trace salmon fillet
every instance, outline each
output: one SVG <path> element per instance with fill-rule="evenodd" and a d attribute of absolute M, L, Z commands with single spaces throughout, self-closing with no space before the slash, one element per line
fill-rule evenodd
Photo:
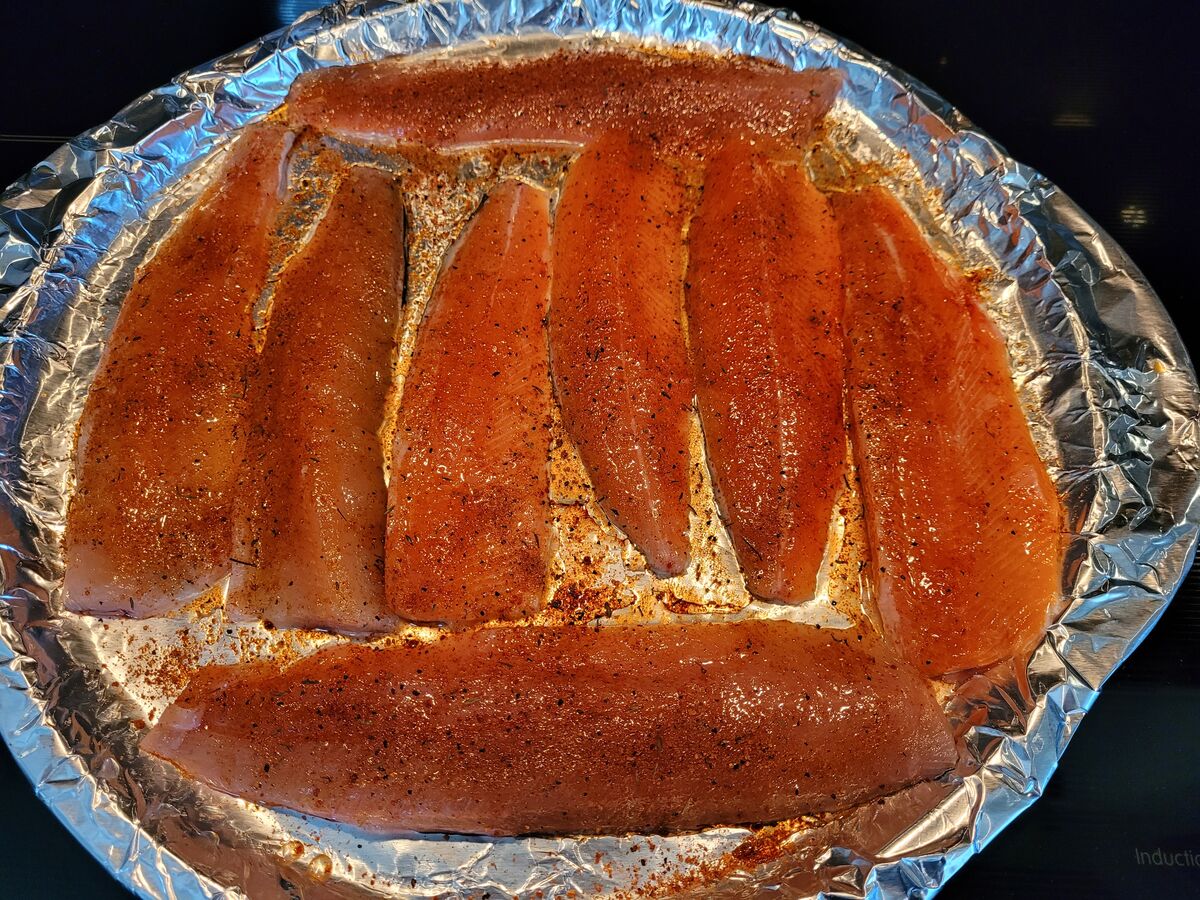
<path fill-rule="evenodd" d="M 794 71 L 744 60 L 689 57 L 672 58 L 616 50 L 584 52 L 564 51 L 519 61 L 475 60 L 413 64 L 391 60 L 301 74 L 287 97 L 289 117 L 294 127 L 312 126 L 346 140 L 415 143 L 443 150 L 483 144 L 586 144 L 610 131 L 637 132 L 699 151 L 732 128 L 788 137 L 802 144 L 831 104 L 841 82 L 837 73 L 827 70 Z"/>
<path fill-rule="evenodd" d="M 273 229 L 281 206 L 285 156 L 292 142 L 292 133 L 275 126 L 254 126 L 237 140 L 215 181 L 153 257 L 138 269 L 83 409 L 76 452 L 75 491 L 68 513 L 65 541 L 65 604 L 73 611 L 140 618 L 172 612 L 228 575 L 231 546 L 231 494 L 241 457 L 239 423 L 243 414 L 246 370 L 253 358 L 251 309 L 266 284 Z"/>
<path fill-rule="evenodd" d="M 551 536 L 548 515 L 550 388 L 544 325 L 549 287 L 549 196 L 545 191 L 516 182 L 503 182 L 493 190 L 448 255 L 432 295 L 404 387 L 393 448 L 387 550 L 387 602 L 394 611 L 408 620 L 460 624 L 523 616 L 536 610 L 543 600 Z"/>
<path fill-rule="evenodd" d="M 957 757 L 948 725 L 925 680 L 869 642 L 834 640 L 832 633 L 780 620 L 737 623 L 586 628 L 504 627 L 453 633 L 431 643 L 382 649 L 350 645 L 317 653 L 282 672 L 264 663 L 201 670 L 141 745 L 223 792 L 376 830 L 509 834 L 687 830 L 710 825 L 761 822 L 850 806 L 951 769 Z"/>
<path fill-rule="evenodd" d="M 871 535 L 879 611 L 886 631 L 912 664 L 931 675 L 984 666 L 1029 649 L 1044 633 L 1050 608 L 1060 597 L 1062 571 L 1061 512 L 1057 495 L 1034 444 L 1011 377 L 1005 344 L 983 310 L 975 287 L 938 258 L 899 203 L 878 187 L 833 195 L 846 265 L 849 404 Z"/>
<path fill-rule="evenodd" d="M 392 177 L 378 170 L 355 166 L 344 176 L 311 240 L 286 268 L 274 295 L 266 342 L 248 384 L 249 417 L 244 461 L 234 500 L 234 562 L 229 591 L 229 607 L 240 618 L 261 618 L 280 627 L 320 628 L 349 633 L 375 632 L 393 625 L 384 606 L 384 544 L 386 500 L 382 452 L 378 435 L 390 386 L 400 283 L 404 276 L 403 207 Z"/>
<path fill-rule="evenodd" d="M 716 496 L 750 593 L 766 599 L 794 603 L 812 598 L 826 543 L 834 500 L 842 483 L 845 455 L 842 397 L 844 374 L 840 240 L 828 201 L 810 182 L 798 158 L 775 158 L 745 142 L 733 142 L 712 161 L 705 174 L 703 196 L 690 227 L 687 311 L 691 357 L 695 371 L 698 403 Z"/>
<path fill-rule="evenodd" d="M 663 576 L 679 575 L 688 565 L 689 466 L 688 431 L 693 388 L 682 325 L 686 186 L 680 173 L 657 156 L 651 146 L 614 132 L 588 147 L 570 169 L 557 207 L 554 232 L 553 281 L 549 321 L 551 368 L 565 427 L 577 446 L 605 514 L 644 555 L 652 570 Z"/>

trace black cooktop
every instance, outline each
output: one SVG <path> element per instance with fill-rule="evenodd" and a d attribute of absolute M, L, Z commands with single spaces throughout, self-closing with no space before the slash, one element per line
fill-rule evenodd
<path fill-rule="evenodd" d="M 916 75 L 1006 145 L 1012 156 L 1041 170 L 1083 206 L 1131 254 L 1172 313 L 1194 356 L 1200 336 L 1188 322 L 1200 273 L 1200 246 L 1195 225 L 1200 206 L 1193 137 L 1198 114 L 1200 4 L 1153 0 L 1136 3 L 1066 0 L 1045 4 L 850 2 L 791 3 L 799 13 Z M 1200 745 L 1200 574 L 1192 572 L 1154 633 L 1110 681 L 1080 729 L 1044 796 L 950 882 L 945 898 L 1200 897 L 1200 775 L 1195 748 Z M 136 96 L 182 71 L 277 28 L 318 2 L 299 0 L 128 0 L 115 5 L 89 0 L 0 4 L 0 86 L 7 96 L 0 108 L 0 184 L 11 183 L 70 137 L 106 119 Z M 129 896 L 70 836 L 36 797 L 7 753 L 0 750 L 0 897 L 125 898 Z"/>

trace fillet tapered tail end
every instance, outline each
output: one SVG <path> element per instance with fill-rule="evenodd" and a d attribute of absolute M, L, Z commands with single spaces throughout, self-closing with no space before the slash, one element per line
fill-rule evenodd
<path fill-rule="evenodd" d="M 779 155 L 758 142 L 732 141 L 708 163 L 703 196 L 689 230 L 690 259 L 686 294 L 691 357 L 696 376 L 698 404 L 716 495 L 750 593 L 765 599 L 796 603 L 811 599 L 826 546 L 833 506 L 842 482 L 845 454 L 842 396 L 844 379 L 842 262 L 839 236 L 828 201 L 809 180 L 794 150 Z"/>
<path fill-rule="evenodd" d="M 661 158 L 650 144 L 614 132 L 588 146 L 570 170 L 557 208 L 554 232 L 553 283 L 549 320 L 550 357 L 555 389 L 567 431 L 577 447 L 605 514 L 645 556 L 651 569 L 661 575 L 679 575 L 689 561 L 689 415 L 694 389 L 682 327 L 684 259 L 683 234 L 687 192 L 682 174 Z"/>

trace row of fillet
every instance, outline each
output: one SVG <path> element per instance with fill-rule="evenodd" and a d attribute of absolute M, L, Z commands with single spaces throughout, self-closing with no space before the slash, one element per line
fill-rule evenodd
<path fill-rule="evenodd" d="M 496 185 L 445 261 L 405 380 L 386 496 L 376 434 L 387 404 L 403 262 L 403 202 L 386 173 L 355 166 L 343 180 L 313 238 L 281 275 L 263 353 L 254 353 L 248 314 L 264 285 L 291 132 L 274 125 L 251 130 L 233 151 L 223 177 L 136 278 L 83 414 L 68 540 L 67 601 L 77 611 L 145 616 L 176 608 L 230 574 L 230 608 L 277 624 L 361 633 L 388 630 L 400 619 L 462 625 L 533 613 L 546 591 L 548 407 L 556 399 L 606 514 L 662 577 L 680 574 L 688 566 L 688 414 L 697 402 L 719 503 L 750 593 L 788 604 L 810 599 L 844 472 L 844 408 L 849 410 L 871 531 L 877 603 L 893 641 L 933 675 L 994 662 L 1039 634 L 1058 591 L 1060 512 L 1010 379 L 1005 346 L 982 312 L 974 285 L 939 259 L 897 202 L 876 186 L 822 194 L 811 184 L 796 151 L 829 105 L 829 90 L 807 73 L 802 90 L 773 70 L 728 68 L 725 93 L 743 101 L 702 118 L 686 109 L 686 81 L 709 73 L 700 63 L 647 63 L 616 53 L 548 58 L 569 73 L 535 103 L 545 61 L 464 75 L 453 67 L 338 70 L 299 86 L 292 104 L 303 125 L 362 142 L 382 132 L 442 149 L 473 143 L 586 141 L 554 207 L 546 191 L 513 181 Z M 563 110 L 555 94 L 607 84 L 602 124 Z M 612 100 L 640 65 L 636 84 L 667 84 L 648 99 Z M 780 125 L 764 95 L 797 112 Z M 699 172 L 703 191 L 693 204 L 686 185 Z M 496 109 L 516 94 L 521 110 Z M 645 105 L 663 110 L 646 126 Z"/>
<path fill-rule="evenodd" d="M 133 280 L 83 412 L 66 534 L 66 605 L 79 612 L 142 617 L 169 613 L 227 579 L 230 615 L 357 634 L 388 631 L 403 621 L 452 624 L 433 640 L 347 644 L 324 649 L 285 669 L 267 661 L 199 670 L 140 744 L 196 778 L 244 798 L 373 829 L 510 834 L 673 830 L 768 821 L 846 808 L 954 769 L 956 742 L 928 679 L 1010 658 L 1033 645 L 1058 597 L 1062 562 L 1060 509 L 1013 385 L 1004 343 L 983 311 L 974 282 L 936 254 L 900 204 L 878 185 L 819 191 L 807 178 L 801 151 L 836 92 L 836 78 L 721 60 L 589 50 L 522 61 L 358 66 L 300 78 L 288 102 L 288 123 L 249 128 L 233 146 L 220 177 Z M 843 485 L 848 426 L 871 536 L 871 570 L 861 579 L 879 607 L 883 636 L 768 620 L 575 627 L 508 626 L 543 602 L 549 545 L 547 463 L 555 402 L 605 513 L 662 577 L 688 567 L 688 419 L 698 409 L 715 490 L 748 590 L 766 600 L 790 604 L 811 598 L 835 501 Z M 450 152 L 474 145 L 581 147 L 557 195 L 513 179 L 496 183 L 445 257 L 403 377 L 392 447 L 380 447 L 380 425 L 388 418 L 404 262 L 404 201 L 394 176 L 363 164 L 345 169 L 314 232 L 277 278 L 262 350 L 256 350 L 251 314 L 268 281 L 288 150 L 302 127 L 347 143 L 406 143 Z"/>

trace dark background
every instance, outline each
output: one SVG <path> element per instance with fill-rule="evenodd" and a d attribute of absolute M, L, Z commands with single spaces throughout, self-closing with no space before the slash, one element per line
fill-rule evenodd
<path fill-rule="evenodd" d="M 1138 3 L 1068 2 L 1010 5 L 955 2 L 828 2 L 794 3 L 799 13 L 916 75 L 1007 146 L 1014 157 L 1043 171 L 1116 237 L 1142 269 L 1180 326 L 1194 355 L 1197 335 L 1190 324 L 1200 255 L 1194 213 L 1200 210 L 1192 134 L 1198 111 L 1200 4 L 1144 0 Z M 949 883 L 944 898 L 1200 897 L 1200 870 L 1138 864 L 1135 850 L 1191 851 L 1200 859 L 1200 774 L 1194 762 L 1200 741 L 1200 576 L 1193 572 L 1156 630 L 1107 685 L 1042 799 Z M 290 21 L 313 0 L 142 0 L 21 3 L 5 0 L 0 5 L 0 84 L 7 95 L 0 107 L 0 186 L 14 181 L 68 138 L 105 120 L 137 95 Z M 129 898 L 70 836 L 35 796 L 6 751 L 0 751 L 0 897 Z"/>

